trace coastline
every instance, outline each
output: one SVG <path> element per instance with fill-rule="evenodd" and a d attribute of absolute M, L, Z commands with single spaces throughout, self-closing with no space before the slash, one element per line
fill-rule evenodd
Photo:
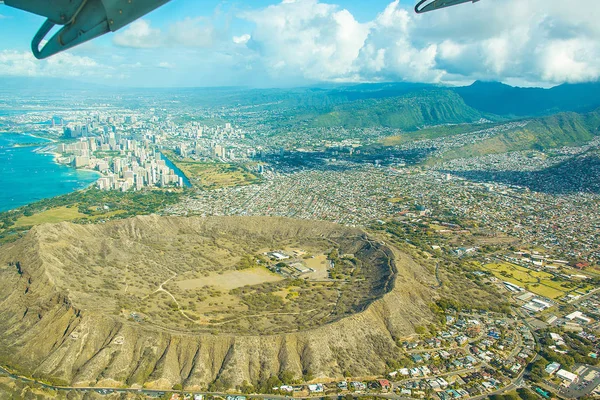
<path fill-rule="evenodd" d="M 62 163 L 57 160 L 63 155 L 54 151 L 46 151 L 45 154 L 51 154 L 53 157 L 53 162 L 59 165 L 62 165 L 73 169 L 77 171 L 81 171 L 94 173 L 94 174 L 98 175 L 98 179 L 99 179 L 105 175 L 96 170 L 88 168 L 80 168 L 74 167 L 68 164 Z"/>
<path fill-rule="evenodd" d="M 98 179 L 105 176 L 105 175 L 98 171 L 93 169 L 87 168 L 74 168 L 79 171 L 90 172 L 98 175 L 99 177 Z"/>
<path fill-rule="evenodd" d="M 0 171 L 6 172 L 0 178 L 3 186 L 13 188 L 0 194 L 0 213 L 16 209 L 41 200 L 89 189 L 94 186 L 102 174 L 98 171 L 90 169 L 78 169 L 68 164 L 57 162 L 60 155 L 55 152 L 55 145 L 51 143 L 41 144 L 36 147 L 30 146 L 6 146 L 14 149 L 13 151 L 1 153 L 9 158 L 1 158 L 4 162 Z"/>
<path fill-rule="evenodd" d="M 44 137 L 29 133 L 23 133 L 21 134 L 25 135 L 41 139 L 47 140 L 53 143 L 56 143 L 57 141 L 57 140 L 52 138 Z"/>
<path fill-rule="evenodd" d="M 46 137 L 38 135 L 32 133 L 22 132 L 4 131 L 0 131 L 0 135 L 3 134 L 11 134 L 16 135 L 27 136 L 39 139 L 42 139 L 52 143 L 56 143 L 58 140 L 48 137 Z M 26 146 L 22 146 L 20 147 L 24 147 Z"/>

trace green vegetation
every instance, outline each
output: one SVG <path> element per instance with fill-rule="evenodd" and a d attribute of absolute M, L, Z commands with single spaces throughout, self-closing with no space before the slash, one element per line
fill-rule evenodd
<path fill-rule="evenodd" d="M 519 388 L 515 391 L 503 394 L 498 394 L 490 395 L 489 398 L 491 400 L 536 400 L 540 398 L 536 395 L 527 388 Z"/>
<path fill-rule="evenodd" d="M 549 363 L 545 358 L 542 357 L 533 363 L 528 365 L 527 368 L 530 378 L 534 382 L 539 382 L 548 377 L 548 373 L 544 370 Z"/>
<path fill-rule="evenodd" d="M 555 328 L 550 328 L 540 332 L 541 337 L 540 341 L 542 345 L 541 355 L 549 362 L 557 362 L 567 369 L 573 369 L 576 364 L 600 365 L 600 360 L 589 357 L 589 354 L 594 351 L 594 344 L 572 332 L 561 332 Z M 549 332 L 559 333 L 565 341 L 565 346 L 558 346 L 558 350 L 566 352 L 566 354 L 562 354 L 547 347 L 555 344 L 553 340 L 549 337 Z"/>
<path fill-rule="evenodd" d="M 553 299 L 557 299 L 562 297 L 567 293 L 577 290 L 584 290 L 588 289 L 588 284 L 581 282 L 577 283 L 558 280 L 552 274 L 545 272 L 532 270 L 515 264 L 507 263 L 493 263 L 484 265 L 483 268 L 494 274 L 498 279 L 512 283 L 525 288 L 530 291 L 541 296 Z"/>
<path fill-rule="evenodd" d="M 163 152 L 186 176 L 191 181 L 194 186 L 204 189 L 216 189 L 235 186 L 243 186 L 260 182 L 260 178 L 244 167 L 239 165 L 214 161 L 195 161 L 191 159 L 184 159 L 176 155 L 170 151 Z"/>
<path fill-rule="evenodd" d="M 16 228 L 26 226 L 32 226 L 44 223 L 55 223 L 65 221 L 69 221 L 81 218 L 85 218 L 87 214 L 80 213 L 78 209 L 73 207 L 62 206 L 60 207 L 54 208 L 29 216 L 22 215 L 24 216 L 18 218 L 14 225 Z"/>
<path fill-rule="evenodd" d="M 539 398 L 535 394 L 528 389 L 526 388 L 518 388 L 517 391 L 517 393 L 522 400 L 536 400 Z"/>
<path fill-rule="evenodd" d="M 178 202 L 183 192 L 179 191 L 150 190 L 122 192 L 118 191 L 102 191 L 95 188 L 89 189 L 39 201 L 16 209 L 0 213 L 0 243 L 18 239 L 33 226 L 44 223 L 53 223 L 65 221 L 72 221 L 78 223 L 83 223 L 157 213 L 167 206 Z"/>
<path fill-rule="evenodd" d="M 349 128 L 381 126 L 385 127 L 412 130 L 425 125 L 435 125 L 447 123 L 458 123 L 473 122 L 482 118 L 479 112 L 465 104 L 461 97 L 452 91 L 442 90 L 431 90 L 411 93 L 403 96 L 380 99 L 369 99 L 355 101 L 334 106 L 329 111 L 301 116 L 307 119 L 313 127 L 335 127 L 339 126 Z"/>
<path fill-rule="evenodd" d="M 243 255 L 245 256 L 242 256 L 239 262 L 235 267 L 238 270 L 243 270 L 253 268 L 259 266 L 257 262 L 258 258 L 257 256 L 247 255 Z"/>
<path fill-rule="evenodd" d="M 423 223 L 414 227 L 395 221 L 388 221 L 384 226 L 372 225 L 373 229 L 382 230 L 391 235 L 389 240 L 403 251 L 410 255 L 414 261 L 433 274 L 435 273 L 437 264 L 437 275 L 439 282 L 432 281 L 431 286 L 436 288 L 440 296 L 440 300 L 430 305 L 430 309 L 442 325 L 445 321 L 444 310 L 451 308 L 456 310 L 465 309 L 473 309 L 486 310 L 510 314 L 510 305 L 496 289 L 493 285 L 483 281 L 479 276 L 473 275 L 473 271 L 480 270 L 479 266 L 465 259 L 457 258 L 441 252 L 436 253 L 435 257 L 429 253 L 431 246 L 428 242 L 433 237 L 428 224 Z"/>
<path fill-rule="evenodd" d="M 448 160 L 458 158 L 469 157 L 525 150 L 545 150 L 565 146 L 581 145 L 591 140 L 600 133 L 600 109 L 586 114 L 568 113 L 562 113 L 546 117 L 534 119 L 525 126 L 512 129 L 479 142 L 448 151 L 443 155 L 442 160 Z"/>
<path fill-rule="evenodd" d="M 519 400 L 521 399 L 519 395 L 515 393 L 508 393 L 504 394 L 494 394 L 489 396 L 489 400 Z"/>
<path fill-rule="evenodd" d="M 382 139 L 381 143 L 386 146 L 393 146 L 419 140 L 430 139 L 434 139 L 462 134 L 490 128 L 494 126 L 494 124 L 488 123 L 479 123 L 475 124 L 467 124 L 445 125 L 430 127 L 414 131 L 405 132 L 396 136 L 389 136 Z"/>

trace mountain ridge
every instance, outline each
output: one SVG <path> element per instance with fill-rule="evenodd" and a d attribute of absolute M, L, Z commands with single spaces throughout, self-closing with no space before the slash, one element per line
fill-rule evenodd
<path fill-rule="evenodd" d="M 595 82 L 575 84 L 564 84 L 547 89 L 541 88 L 523 88 L 510 86 L 499 82 L 492 82 L 476 81 L 472 85 L 452 89 L 463 98 L 466 104 L 480 111 L 505 116 L 513 116 L 518 117 L 547 115 L 565 111 L 588 112 L 600 106 L 600 82 Z"/>
<path fill-rule="evenodd" d="M 564 146 L 582 145 L 588 142 L 600 134 L 600 108 L 591 112 L 583 114 L 572 112 L 565 112 L 529 120 L 527 125 L 509 130 L 500 134 L 475 143 L 447 151 L 442 157 L 442 161 L 458 158 L 479 156 L 490 154 L 524 150 L 536 150 L 541 151 Z"/>
<path fill-rule="evenodd" d="M 3 246 L 0 255 L 0 331 L 0 362 L 25 375 L 62 384 L 170 388 L 177 383 L 193 390 L 215 385 L 222 389 L 248 382 L 257 383 L 286 372 L 299 379 L 308 374 L 317 379 L 341 378 L 346 374 L 366 376 L 380 374 L 395 355 L 396 339 L 414 333 L 414 326 L 432 321 L 433 317 L 428 305 L 432 298 L 430 286 L 434 279 L 431 273 L 397 250 L 392 250 L 399 267 L 394 278 L 395 285 L 389 292 L 362 311 L 332 323 L 305 331 L 272 335 L 194 334 L 139 324 L 86 307 L 80 307 L 72 298 L 75 293 L 60 284 L 60 274 L 54 255 L 43 252 L 47 246 L 64 237 L 63 232 L 76 225 L 68 223 L 35 226 L 22 240 Z M 108 223 L 102 227 L 108 232 L 149 232 L 168 232 L 184 220 L 186 224 L 202 220 L 152 216 Z M 338 228 L 334 224 L 267 219 L 270 225 L 282 229 L 299 226 L 317 226 L 325 231 Z M 265 219 L 233 217 L 218 220 L 241 224 L 256 223 Z M 86 231 L 97 232 L 97 224 L 75 229 L 81 238 Z"/>

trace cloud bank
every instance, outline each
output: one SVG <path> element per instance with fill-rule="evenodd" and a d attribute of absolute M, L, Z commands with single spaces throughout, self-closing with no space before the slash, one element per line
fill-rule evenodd
<path fill-rule="evenodd" d="M 244 13 L 241 17 L 254 23 L 256 27 L 248 44 L 271 74 L 301 76 L 309 80 L 322 81 L 374 81 L 393 80 L 423 82 L 464 82 L 478 79 L 557 83 L 596 80 L 600 77 L 600 26 L 597 22 L 600 13 L 595 0 L 581 0 L 576 7 L 560 0 L 484 0 L 476 4 L 467 4 L 423 15 L 416 15 L 411 9 L 403 8 L 398 0 L 392 2 L 371 21 L 359 23 L 350 12 L 336 5 L 322 3 L 317 0 L 288 0 L 261 10 Z"/>
<path fill-rule="evenodd" d="M 73 55 L 67 52 L 64 52 L 42 61 L 38 60 L 28 51 L 19 52 L 19 51 L 4 50 L 0 52 L 0 70 L 3 76 L 53 77 L 82 77 L 111 78 L 115 69 L 113 67 L 99 64 L 93 58 Z"/>
<path fill-rule="evenodd" d="M 132 77 L 131 84 L 142 85 L 157 81 L 186 85 L 236 84 L 253 85 L 286 85 L 325 82 L 364 82 L 401 81 L 458 84 L 468 84 L 475 80 L 494 80 L 524 85 L 548 85 L 594 81 L 600 78 L 600 10 L 596 0 L 580 0 L 576 6 L 563 0 L 483 0 L 474 4 L 466 4 L 422 15 L 415 14 L 412 9 L 416 0 L 391 1 L 368 20 L 360 20 L 342 5 L 315 0 L 285 0 L 266 7 L 223 13 L 217 8 L 211 16 L 189 16 L 179 21 L 162 21 L 157 25 L 146 19 L 138 20 L 114 34 L 94 49 L 82 50 L 83 46 L 40 63 L 26 53 L 0 49 L 0 69 L 4 75 L 47 76 L 73 75 L 99 77 L 112 74 L 111 68 L 119 71 L 114 77 Z M 104 59 L 91 51 L 104 50 Z M 105 54 L 119 54 L 112 61 Z"/>

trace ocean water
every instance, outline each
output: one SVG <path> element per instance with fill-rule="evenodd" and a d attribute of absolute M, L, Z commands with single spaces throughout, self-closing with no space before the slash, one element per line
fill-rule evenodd
<path fill-rule="evenodd" d="M 25 135 L 6 133 L 0 133 L 0 211 L 6 211 L 38 200 L 68 193 L 87 187 L 96 181 L 100 175 L 91 171 L 83 171 L 54 163 L 52 154 L 35 153 L 37 146 L 13 147 L 16 145 L 26 143 L 39 143 L 41 147 L 47 140 Z"/>

